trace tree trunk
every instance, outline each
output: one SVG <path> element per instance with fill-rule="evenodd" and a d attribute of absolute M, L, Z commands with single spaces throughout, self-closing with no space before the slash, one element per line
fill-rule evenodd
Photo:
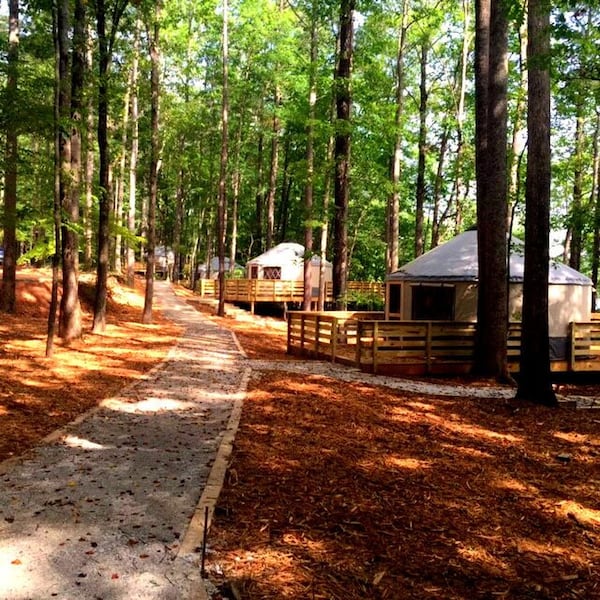
<path fill-rule="evenodd" d="M 110 152 L 108 140 L 109 78 L 109 68 L 115 36 L 118 29 L 120 18 L 127 5 L 128 0 L 115 0 L 111 17 L 111 27 L 110 36 L 107 36 L 106 25 L 106 11 L 105 0 L 96 0 L 96 29 L 98 45 L 98 117 L 99 187 L 98 247 L 95 299 L 92 331 L 96 333 L 103 332 L 106 326 L 107 289 L 109 268 L 110 234 L 109 226 L 110 220 L 111 179 L 110 174 Z"/>
<path fill-rule="evenodd" d="M 433 193 L 432 237 L 431 238 L 431 248 L 436 248 L 439 244 L 440 232 L 440 228 L 442 221 L 445 216 L 445 212 L 440 213 L 441 188 L 444 180 L 445 160 L 450 134 L 449 126 L 445 126 L 442 135 L 439 146 L 438 163 Z"/>
<path fill-rule="evenodd" d="M 222 88 L 221 135 L 220 173 L 217 214 L 217 238 L 219 265 L 219 293 L 218 316 L 225 316 L 225 241 L 226 233 L 227 179 L 228 145 L 228 113 L 229 109 L 228 86 L 228 5 L 227 0 L 223 0 L 222 59 L 222 75 L 223 79 Z"/>
<path fill-rule="evenodd" d="M 333 292 L 335 301 L 339 309 L 345 309 L 347 302 L 346 291 L 348 268 L 348 232 L 347 227 L 349 204 L 351 129 L 351 89 L 350 85 L 352 66 L 353 40 L 353 14 L 355 7 L 355 0 L 341 0 L 340 9 L 339 36 L 339 45 L 340 51 L 335 76 L 336 120 L 334 153 L 335 165 L 335 194 L 333 278 Z"/>
<path fill-rule="evenodd" d="M 54 125 L 54 174 L 53 207 L 54 251 L 52 259 L 52 283 L 47 326 L 47 336 L 45 352 L 46 358 L 53 355 L 58 305 L 59 271 L 60 267 L 61 201 L 60 195 L 61 179 L 60 170 L 62 165 L 61 160 L 61 141 L 62 137 L 61 124 L 61 91 L 63 87 L 61 76 L 65 67 L 63 47 L 67 39 L 67 33 L 62 30 L 67 28 L 68 18 L 68 2 L 61 2 L 53 5 L 52 9 L 53 29 L 54 60 L 54 104 L 53 109 Z"/>
<path fill-rule="evenodd" d="M 477 172 L 477 182 L 479 187 L 479 176 L 483 178 L 484 196 L 478 188 L 477 201 L 478 225 L 478 332 L 475 370 L 481 375 L 492 376 L 502 380 L 508 380 L 506 345 L 508 321 L 507 240 L 507 173 L 506 169 L 507 115 L 507 53 L 507 18 L 501 2 L 492 2 L 490 15 L 486 95 L 487 109 L 481 107 L 481 114 L 485 113 L 487 137 L 482 171 Z"/>
<path fill-rule="evenodd" d="M 97 265 L 95 299 L 93 323 L 92 331 L 96 333 L 104 332 L 106 325 L 107 285 L 109 265 L 109 232 L 110 210 L 109 146 L 108 141 L 108 79 L 109 51 L 106 30 L 106 23 L 105 4 L 104 0 L 96 0 L 96 22 L 99 52 L 98 67 L 98 123 L 99 177 L 99 209 Z"/>
<path fill-rule="evenodd" d="M 455 178 L 453 184 L 453 193 L 455 205 L 456 206 L 454 224 L 454 230 L 456 234 L 462 232 L 462 209 L 463 199 L 466 195 L 465 184 L 463 180 L 464 134 L 465 110 L 465 101 L 467 81 L 467 71 L 469 63 L 471 21 L 470 0 L 462 0 L 463 14 L 463 26 L 461 52 L 458 72 L 460 73 L 460 78 L 458 98 L 456 114 L 456 123 L 457 145 L 455 155 Z"/>
<path fill-rule="evenodd" d="M 420 93 L 419 116 L 418 159 L 416 189 L 415 232 L 415 242 L 414 253 L 416 257 L 422 255 L 424 251 L 424 217 L 425 191 L 425 178 L 427 134 L 427 112 L 428 106 L 427 75 L 429 40 L 424 38 L 421 47 L 420 70 Z"/>
<path fill-rule="evenodd" d="M 64 184 L 65 191 L 61 193 L 63 221 L 62 226 L 62 293 L 59 322 L 59 335 L 67 342 L 81 337 L 82 331 L 81 313 L 78 288 L 79 266 L 79 236 L 77 232 L 79 223 L 79 205 L 81 189 L 81 132 L 83 101 L 83 91 L 86 57 L 86 16 L 85 1 L 75 0 L 71 82 L 70 111 L 71 128 L 70 135 L 70 151 L 68 171 L 61 173 L 67 180 Z"/>
<path fill-rule="evenodd" d="M 558 403 L 552 387 L 550 364 L 548 309 L 549 239 L 550 187 L 551 177 L 550 114 L 550 31 L 549 6 L 545 0 L 530 0 L 528 15 L 528 54 L 529 76 L 528 101 L 528 151 L 526 193 L 525 253 L 520 371 L 517 398 L 554 407 Z"/>
<path fill-rule="evenodd" d="M 312 265 L 311 260 L 313 252 L 313 231 L 314 177 L 314 127 L 316 111 L 316 98 L 317 94 L 316 83 L 316 73 L 318 53 L 317 20 L 316 2 L 313 2 L 311 17 L 310 34 L 309 92 L 308 105 L 308 119 L 306 129 L 306 181 L 304 195 L 304 245 L 305 249 L 304 264 L 304 288 L 303 309 L 307 311 L 311 309 L 312 291 Z"/>
<path fill-rule="evenodd" d="M 138 18 L 135 25 L 133 55 L 131 69 L 131 148 L 129 164 L 129 197 L 127 221 L 127 225 L 130 236 L 133 237 L 136 233 L 137 179 L 137 171 L 139 147 L 139 125 L 138 92 L 140 45 L 140 36 L 142 24 Z M 130 287 L 134 287 L 135 273 L 135 244 L 131 241 L 127 241 L 127 282 Z"/>
<path fill-rule="evenodd" d="M 255 240 L 257 247 L 257 255 L 263 252 L 263 208 L 265 199 L 264 194 L 263 169 L 264 151 L 264 144 L 263 133 L 259 132 L 257 155 L 257 171 L 256 176 L 257 180 L 256 184 L 255 207 Z"/>
<path fill-rule="evenodd" d="M 185 182 L 186 176 L 184 167 L 182 166 L 178 169 L 175 203 L 175 219 L 173 231 L 173 240 L 174 260 L 172 280 L 175 284 L 179 281 L 181 272 L 183 267 L 182 238 L 182 234 L 184 222 L 185 200 Z M 184 151 L 184 139 L 180 139 L 180 151 L 182 156 Z"/>
<path fill-rule="evenodd" d="M 595 131 L 593 145 L 593 176 L 593 184 L 590 196 L 590 206 L 592 206 L 594 211 L 593 232 L 592 269 L 592 280 L 593 284 L 592 301 L 592 310 L 596 310 L 598 280 L 598 276 L 600 268 L 600 110 L 597 109 L 595 123 Z"/>
<path fill-rule="evenodd" d="M 157 2 L 155 6 L 155 11 L 150 37 L 151 81 L 151 138 L 149 184 L 148 213 L 147 255 L 146 274 L 145 298 L 142 318 L 142 322 L 147 324 L 152 322 L 156 235 L 156 211 L 158 191 L 159 156 L 159 109 L 160 87 L 160 51 L 159 42 L 161 3 Z"/>
<path fill-rule="evenodd" d="M 19 120 L 16 112 L 19 106 L 18 97 L 19 30 L 19 0 L 9 0 L 7 73 L 6 86 L 5 108 L 6 127 L 4 191 L 4 256 L 2 282 L 1 308 L 4 312 L 13 313 L 16 307 L 16 278 L 17 244 L 16 233 L 17 211 L 18 141 Z"/>
<path fill-rule="evenodd" d="M 527 70 L 526 63 L 527 41 L 527 25 L 525 22 L 519 29 L 519 39 L 520 45 L 519 62 L 520 76 L 518 92 L 516 96 L 513 121 L 511 148 L 507 162 L 507 168 L 509 175 L 509 216 L 513 213 L 514 208 L 520 201 L 521 186 L 520 167 L 522 157 L 526 147 L 526 125 L 525 118 L 527 87 Z"/>
<path fill-rule="evenodd" d="M 387 243 L 386 260 L 386 273 L 397 271 L 399 264 L 399 228 L 400 206 L 400 191 L 402 172 L 402 147 L 403 137 L 401 128 L 404 109 L 405 76 L 404 67 L 404 58 L 408 26 L 408 0 L 403 0 L 397 51 L 395 73 L 396 77 L 395 94 L 396 109 L 394 123 L 394 145 L 391 166 L 391 182 L 392 190 L 387 202 L 386 229 L 387 233 L 386 238 Z"/>
<path fill-rule="evenodd" d="M 579 271 L 581 267 L 581 257 L 583 249 L 583 230 L 585 223 L 585 218 L 583 202 L 583 167 L 586 160 L 584 156 L 585 139 L 583 105 L 582 99 L 578 98 L 576 102 L 576 120 L 575 143 L 573 161 L 574 165 L 573 172 L 573 195 L 570 210 L 570 224 L 569 229 L 571 233 L 570 248 L 568 264 L 572 268 Z"/>
<path fill-rule="evenodd" d="M 123 269 L 122 259 L 123 245 L 123 237 L 121 233 L 123 222 L 125 205 L 124 201 L 125 197 L 125 184 L 127 169 L 127 148 L 129 133 L 130 107 L 131 99 L 133 74 L 130 72 L 127 88 L 124 95 L 123 104 L 121 144 L 116 184 L 116 189 L 114 207 L 114 219 L 117 230 L 115 236 L 114 258 L 113 260 L 114 268 L 117 273 L 121 273 Z"/>
<path fill-rule="evenodd" d="M 85 178 L 85 197 L 83 215 L 84 247 L 84 266 L 86 270 L 91 270 L 93 262 L 93 226 L 92 222 L 93 208 L 93 187 L 95 154 L 94 149 L 95 140 L 94 135 L 94 107 L 91 93 L 87 101 L 86 128 Z M 93 51 L 92 32 L 88 26 L 88 41 L 86 53 L 86 71 L 91 74 L 93 63 Z"/>

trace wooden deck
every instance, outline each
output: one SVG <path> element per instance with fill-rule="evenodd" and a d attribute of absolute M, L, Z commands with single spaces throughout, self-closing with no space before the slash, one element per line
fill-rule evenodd
<path fill-rule="evenodd" d="M 238 302 L 250 304 L 253 311 L 255 303 L 273 302 L 282 303 L 302 303 L 304 299 L 304 286 L 303 281 L 251 279 L 225 279 L 225 302 Z M 384 288 L 383 284 L 375 282 L 360 282 L 348 282 L 347 287 L 348 294 L 379 295 L 383 300 Z M 212 279 L 198 279 L 196 290 L 202 298 L 219 298 L 219 281 Z M 328 284 L 326 288 L 326 302 L 333 302 L 332 285 Z M 314 296 L 314 302 L 318 297 Z"/>
<path fill-rule="evenodd" d="M 421 321 L 385 321 L 384 313 L 352 312 L 315 312 L 293 311 L 288 313 L 288 353 L 329 360 L 355 366 L 364 371 L 385 374 L 419 375 L 430 374 L 465 374 L 471 372 L 473 365 L 476 323 Z M 569 371 L 573 372 L 600 371 L 600 321 L 585 323 L 572 323 L 571 328 L 571 347 L 569 360 L 551 361 L 553 371 Z M 508 349 L 509 368 L 514 372 L 518 371 L 519 365 L 521 327 L 519 323 L 512 323 L 509 328 Z"/>

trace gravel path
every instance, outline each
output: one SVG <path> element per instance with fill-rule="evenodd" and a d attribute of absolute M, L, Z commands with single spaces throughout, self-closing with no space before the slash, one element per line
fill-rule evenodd
<path fill-rule="evenodd" d="M 66 600 L 81 599 L 183 599 L 203 597 L 199 570 L 197 509 L 202 494 L 216 482 L 209 480 L 224 437 L 233 437 L 247 375 L 234 336 L 177 299 L 165 282 L 156 282 L 155 299 L 168 316 L 185 327 L 185 332 L 164 363 L 142 381 L 106 401 L 20 459 L 0 465 L 0 599 L 11 600 L 57 598 Z"/>

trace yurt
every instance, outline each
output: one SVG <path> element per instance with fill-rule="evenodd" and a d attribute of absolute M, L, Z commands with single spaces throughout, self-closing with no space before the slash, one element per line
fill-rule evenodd
<path fill-rule="evenodd" d="M 304 259 L 305 251 L 303 245 L 291 242 L 285 242 L 277 245 L 258 256 L 248 261 L 246 267 L 246 271 L 248 279 L 263 279 L 297 281 L 304 281 Z M 311 260 L 311 279 L 313 291 L 316 287 L 318 294 L 320 264 L 322 259 L 317 255 L 312 255 Z M 332 264 L 325 260 L 325 282 L 332 282 Z"/>
<path fill-rule="evenodd" d="M 471 230 L 463 233 L 406 264 L 397 271 L 388 276 L 386 282 L 386 319 L 417 320 L 477 321 L 478 254 L 477 247 L 477 231 Z M 569 327 L 570 322 L 589 321 L 591 317 L 592 283 L 590 278 L 567 266 L 553 260 L 550 264 L 549 275 L 549 328 L 552 358 L 561 359 L 566 356 Z M 520 321 L 522 308 L 522 289 L 524 270 L 524 245 L 522 241 L 512 238 L 509 266 L 509 318 L 513 321 Z"/>

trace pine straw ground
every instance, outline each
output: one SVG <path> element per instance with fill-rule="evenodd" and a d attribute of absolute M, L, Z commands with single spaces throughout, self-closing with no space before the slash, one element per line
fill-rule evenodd
<path fill-rule="evenodd" d="M 600 599 L 600 413 L 564 407 L 554 410 L 497 400 L 420 396 L 362 384 L 343 383 L 324 376 L 299 376 L 268 370 L 251 379 L 230 469 L 209 538 L 209 574 L 231 598 L 258 599 L 537 599 Z M 113 282 L 106 335 L 87 335 L 69 349 L 58 344 L 53 359 L 44 358 L 48 282 L 36 271 L 20 273 L 18 315 L 0 317 L 0 460 L 23 452 L 42 437 L 136 379 L 163 359 L 179 331 L 155 313 L 155 325 L 140 325 L 142 297 Z M 236 332 L 250 358 L 286 360 L 284 328 L 271 326 L 270 319 L 216 319 Z M 91 283 L 82 288 L 88 332 Z M 597 385 L 583 391 L 600 395 Z"/>
<path fill-rule="evenodd" d="M 301 376 L 271 371 L 255 376 L 250 383 L 230 469 L 209 538 L 208 574 L 220 587 L 223 597 L 251 599 L 416 599 L 600 599 L 600 411 L 579 411 L 566 407 L 554 410 L 499 400 L 481 400 L 465 397 L 421 396 L 368 385 L 346 384 L 324 376 Z M 250 358 L 286 360 L 284 334 L 261 323 L 258 327 L 230 321 Z M 599 385 L 580 390 L 563 390 L 600 394 Z"/>

